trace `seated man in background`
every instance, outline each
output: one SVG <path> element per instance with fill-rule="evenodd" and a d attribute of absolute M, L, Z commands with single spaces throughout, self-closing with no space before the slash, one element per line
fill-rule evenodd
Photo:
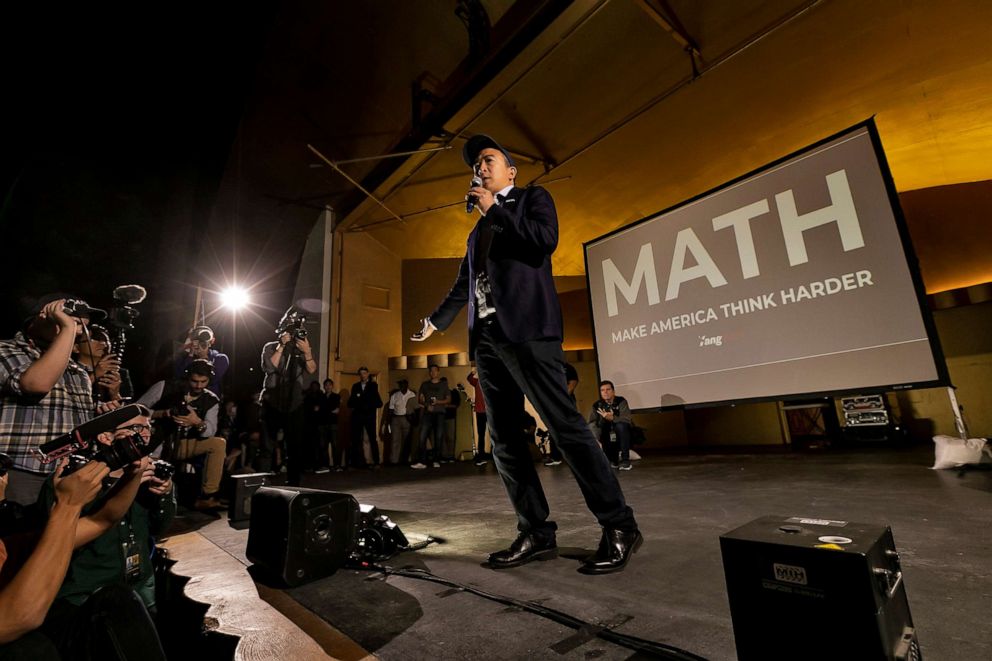
<path fill-rule="evenodd" d="M 203 359 L 195 359 L 186 369 L 184 378 L 167 384 L 163 381 L 156 383 L 138 401 L 152 409 L 152 419 L 156 420 L 155 435 L 173 443 L 167 457 L 182 460 L 206 454 L 202 483 L 202 492 L 195 505 L 196 509 L 216 509 L 224 506 L 218 497 L 227 453 L 226 441 L 217 435 L 219 407 L 219 398 L 206 387 L 214 375 L 212 364 Z"/>
<path fill-rule="evenodd" d="M 613 467 L 625 471 L 631 470 L 630 455 L 632 420 L 630 407 L 626 399 L 615 394 L 614 385 L 611 381 L 605 380 L 600 382 L 600 390 L 601 398 L 594 403 L 588 420 Z M 611 432 L 615 433 L 617 442 L 611 442 Z"/>
<path fill-rule="evenodd" d="M 206 360 L 213 365 L 214 373 L 208 386 L 210 391 L 222 399 L 223 395 L 223 379 L 230 366 L 230 358 L 225 354 L 212 348 L 216 341 L 216 336 L 210 327 L 202 325 L 194 327 L 190 330 L 182 347 L 182 352 L 174 364 L 174 378 L 179 381 L 184 377 L 186 369 L 196 360 Z"/>

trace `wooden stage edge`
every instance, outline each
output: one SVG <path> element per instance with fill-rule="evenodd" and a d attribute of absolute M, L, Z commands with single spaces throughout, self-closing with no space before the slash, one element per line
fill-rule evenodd
<path fill-rule="evenodd" d="M 176 563 L 171 569 L 172 573 L 189 579 L 184 591 L 187 598 L 210 605 L 204 621 L 214 623 L 213 630 L 240 637 L 235 656 L 237 661 L 274 660 L 308 661 L 313 660 L 359 661 L 376 659 L 373 655 L 279 590 L 255 583 L 243 563 L 197 532 L 191 532 L 169 537 L 161 544 Z"/>

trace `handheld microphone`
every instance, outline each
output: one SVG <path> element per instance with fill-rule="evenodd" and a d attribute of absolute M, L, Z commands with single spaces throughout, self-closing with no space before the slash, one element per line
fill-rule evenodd
<path fill-rule="evenodd" d="M 477 196 L 469 195 L 466 200 L 466 213 L 472 213 L 478 200 Z M 482 185 L 482 179 L 477 175 L 472 178 L 471 183 L 471 187 L 478 187 Z"/>

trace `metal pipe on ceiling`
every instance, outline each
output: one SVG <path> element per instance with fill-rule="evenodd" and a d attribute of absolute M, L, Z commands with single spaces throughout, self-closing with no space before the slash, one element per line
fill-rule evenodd
<path fill-rule="evenodd" d="M 497 104 L 533 71 L 569 39 L 591 20 L 608 4 L 610 0 L 601 0 L 592 8 L 575 24 L 529 66 L 511 81 L 505 88 L 465 122 L 454 134 L 447 133 L 452 140 L 459 138 L 461 133 Z M 434 155 L 430 155 L 412 169 L 383 196 L 384 200 L 403 188 L 406 183 L 430 163 Z M 347 231 L 362 231 L 374 225 L 379 226 L 392 222 L 395 218 L 374 221 L 352 228 Z M 545 174 L 555 168 L 549 165 L 543 158 L 539 160 L 545 163 Z"/>

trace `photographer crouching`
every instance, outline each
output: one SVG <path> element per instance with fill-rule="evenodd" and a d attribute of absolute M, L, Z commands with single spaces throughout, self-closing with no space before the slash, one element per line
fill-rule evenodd
<path fill-rule="evenodd" d="M 134 590 L 147 590 L 154 580 L 149 563 L 149 534 L 167 523 L 175 509 L 169 476 L 157 474 L 148 456 L 149 421 L 147 408 L 132 406 L 77 427 L 72 434 L 56 439 L 60 456 L 74 450 L 72 457 L 64 458 L 43 486 L 38 505 L 45 514 L 44 522 L 15 532 L 0 525 L 0 659 L 165 659 L 146 605 Z M 0 506 L 3 500 L 6 477 L 0 474 Z M 117 479 L 104 482 L 109 474 Z"/>
<path fill-rule="evenodd" d="M 193 507 L 202 510 L 218 509 L 224 506 L 219 497 L 219 493 L 226 455 L 226 440 L 217 436 L 219 405 L 219 398 L 207 388 L 215 374 L 212 364 L 204 359 L 195 359 L 185 369 L 183 378 L 168 383 L 161 381 L 155 384 L 138 401 L 152 409 L 152 418 L 155 422 L 156 443 L 161 442 L 166 444 L 165 456 L 170 459 L 184 460 L 201 455 L 206 455 L 200 495 Z"/>

